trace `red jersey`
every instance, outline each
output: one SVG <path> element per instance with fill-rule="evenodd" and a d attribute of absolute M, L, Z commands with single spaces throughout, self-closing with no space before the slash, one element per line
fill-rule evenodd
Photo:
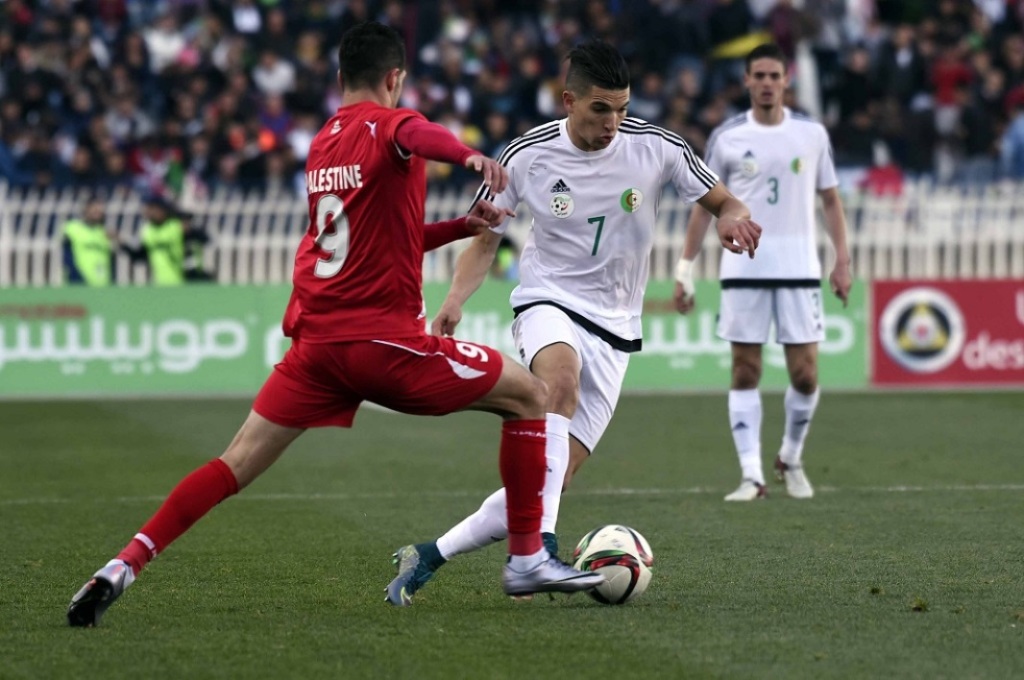
<path fill-rule="evenodd" d="M 310 223 L 296 253 L 292 295 L 283 322 L 285 335 L 312 343 L 385 338 L 407 338 L 425 335 L 425 315 L 422 293 L 423 228 L 426 187 L 425 160 L 404 153 L 394 139 L 399 125 L 410 118 L 424 118 L 420 113 L 407 109 L 389 109 L 371 101 L 340 108 L 313 139 L 306 165 Z"/>

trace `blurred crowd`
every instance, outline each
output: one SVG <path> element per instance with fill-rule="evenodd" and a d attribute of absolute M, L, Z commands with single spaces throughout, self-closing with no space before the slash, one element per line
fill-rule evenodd
<path fill-rule="evenodd" d="M 983 182 L 1002 177 L 1024 178 L 1024 0 L 305 0 L 0 0 L 0 174 L 15 186 L 76 186 L 107 190 L 128 187 L 153 195 L 199 198 L 225 188 L 302 193 L 302 169 L 312 137 L 338 106 L 336 43 L 344 29 L 372 18 L 393 26 L 405 37 L 411 67 L 403 103 L 446 125 L 470 145 L 494 155 L 513 138 L 534 125 L 560 116 L 565 52 L 583 38 L 597 36 L 615 43 L 627 57 L 633 73 L 631 113 L 676 131 L 701 152 L 712 128 L 748 105 L 741 81 L 744 54 L 760 41 L 773 40 L 795 59 L 792 104 L 822 118 L 832 132 L 836 161 L 851 182 L 884 193 L 909 175 L 944 182 Z M 437 183 L 470 181 L 460 170 L 433 165 L 430 179 Z"/>

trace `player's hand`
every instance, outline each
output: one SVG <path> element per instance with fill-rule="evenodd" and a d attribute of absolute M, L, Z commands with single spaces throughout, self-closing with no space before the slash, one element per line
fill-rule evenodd
<path fill-rule="evenodd" d="M 688 260 L 682 257 L 677 262 L 675 272 L 676 283 L 673 296 L 674 303 L 677 310 L 682 314 L 686 314 L 695 307 L 695 287 L 692 270 L 693 260 Z"/>
<path fill-rule="evenodd" d="M 754 258 L 755 252 L 763 229 L 757 223 L 750 219 L 719 218 L 717 228 L 720 242 L 725 249 L 737 254 L 748 253 L 750 258 Z"/>
<path fill-rule="evenodd" d="M 489 228 L 499 226 L 506 218 L 515 216 L 514 211 L 504 208 L 498 208 L 488 201 L 484 199 L 480 199 L 474 204 L 467 217 L 467 226 L 474 234 L 478 234 Z"/>
<path fill-rule="evenodd" d="M 852 286 L 852 276 L 849 261 L 845 262 L 837 262 L 829 278 L 830 286 L 833 292 L 843 303 L 844 309 L 848 304 L 848 299 L 850 290 Z"/>
<path fill-rule="evenodd" d="M 683 283 L 676 282 L 673 297 L 676 309 L 681 314 L 687 314 L 695 308 L 695 296 L 693 291 L 687 292 Z"/>
<path fill-rule="evenodd" d="M 465 167 L 479 173 L 483 176 L 483 181 L 489 188 L 491 194 L 496 195 L 500 193 L 507 187 L 508 181 L 508 176 L 505 167 L 500 164 L 496 161 L 480 154 L 469 156 L 465 162 Z"/>
<path fill-rule="evenodd" d="M 451 303 L 446 300 L 442 305 L 431 325 L 431 334 L 442 337 L 449 337 L 454 335 L 455 329 L 462 319 L 462 314 L 461 305 Z"/>

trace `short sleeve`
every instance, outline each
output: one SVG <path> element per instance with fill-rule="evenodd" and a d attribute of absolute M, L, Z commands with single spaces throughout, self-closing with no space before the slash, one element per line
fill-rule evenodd
<path fill-rule="evenodd" d="M 679 137 L 663 141 L 669 158 L 675 158 L 675 162 L 670 179 L 680 195 L 686 202 L 694 202 L 709 192 L 719 181 L 718 175 L 694 153 L 691 147 Z"/>
<path fill-rule="evenodd" d="M 827 131 L 821 128 L 822 147 L 819 155 L 818 164 L 817 190 L 825 190 L 838 186 L 839 183 L 835 169 L 831 144 L 828 135 Z"/>
<path fill-rule="evenodd" d="M 705 149 L 704 162 L 719 178 L 723 178 L 727 176 L 727 165 L 725 161 L 725 148 L 721 143 L 721 134 L 718 130 L 714 130 L 710 136 Z"/>

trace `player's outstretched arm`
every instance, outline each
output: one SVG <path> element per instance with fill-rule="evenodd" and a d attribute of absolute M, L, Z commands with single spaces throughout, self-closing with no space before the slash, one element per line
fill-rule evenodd
<path fill-rule="evenodd" d="M 441 221 L 424 225 L 424 252 L 430 251 L 454 241 L 471 236 L 475 236 L 487 229 L 498 226 L 508 217 L 514 217 L 514 212 L 504 208 L 498 208 L 488 201 L 482 199 L 477 201 L 467 215 L 455 219 Z"/>
<path fill-rule="evenodd" d="M 402 149 L 429 160 L 461 165 L 482 175 L 492 195 L 500 194 L 507 186 L 508 176 L 505 168 L 493 160 L 466 146 L 460 141 L 444 126 L 418 118 L 409 118 L 401 123 L 395 132 L 395 140 Z"/>
<path fill-rule="evenodd" d="M 504 191 L 508 184 L 508 176 L 506 168 L 496 161 L 481 154 L 477 154 L 466 159 L 464 164 L 466 168 L 479 173 L 483 176 L 483 183 L 489 187 L 489 195 L 494 196 Z"/>
<path fill-rule="evenodd" d="M 829 278 L 830 286 L 835 295 L 843 302 L 844 308 L 847 304 L 849 293 L 852 286 L 851 259 L 847 242 L 847 228 L 844 208 L 837 188 L 833 187 L 819 192 L 823 201 L 823 208 L 826 224 L 826 230 L 830 238 L 836 253 L 836 262 Z"/>
<path fill-rule="evenodd" d="M 447 296 L 431 325 L 431 331 L 433 335 L 452 336 L 462 317 L 462 306 L 480 286 L 487 275 L 493 261 L 501 240 L 501 235 L 488 229 L 480 233 L 466 249 L 458 257 L 451 287 Z"/>

